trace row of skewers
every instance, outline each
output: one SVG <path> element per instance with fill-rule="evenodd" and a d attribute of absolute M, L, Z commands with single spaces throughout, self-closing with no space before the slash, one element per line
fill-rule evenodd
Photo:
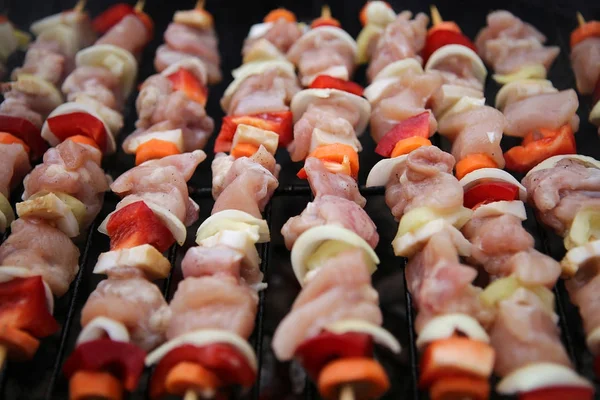
<path fill-rule="evenodd" d="M 370 120 L 378 154 L 388 157 L 371 172 L 367 185 L 387 185 L 386 198 L 401 226 L 393 247 L 398 255 L 411 258 L 406 276 L 419 311 L 416 324 L 420 347 L 424 349 L 422 382 L 441 398 L 448 393 L 486 397 L 495 357 L 515 354 L 497 349 L 522 344 L 522 338 L 504 339 L 514 306 L 525 305 L 541 312 L 523 321 L 550 321 L 547 345 L 556 351 L 538 354 L 542 370 L 554 377 L 523 388 L 539 370 L 531 369 L 531 359 L 497 361 L 496 372 L 505 378 L 498 390 L 521 392 L 544 391 L 560 382 L 583 397 L 591 395 L 589 384 L 575 375 L 560 342 L 549 290 L 561 272 L 557 263 L 535 251 L 519 221 L 524 219 L 525 188 L 499 168 L 511 159 L 516 171 L 526 171 L 544 159 L 562 152 L 574 153 L 573 131 L 577 131 L 571 93 L 560 93 L 541 80 L 556 53 L 543 47 L 539 33 L 509 14 L 491 14 L 487 31 L 476 42 L 479 52 L 512 39 L 535 40 L 523 48 L 540 50 L 535 64 L 513 62 L 522 48 L 512 49 L 500 60 L 492 53 L 482 57 L 501 74 L 496 80 L 508 82 L 499 111 L 485 105 L 482 92 L 486 71 L 470 42 L 453 23 L 439 21 L 428 33 L 426 15 L 395 14 L 384 2 L 371 2 L 364 10 L 365 29 L 356 44 L 326 10 L 306 33 L 288 10 L 276 10 L 252 30 L 243 49 L 245 64 L 237 71 L 221 102 L 227 114 L 216 142 L 215 152 L 226 152 L 213 161 L 213 215 L 200 226 L 196 238 L 199 246 L 189 250 L 182 265 L 185 278 L 169 306 L 151 280 L 166 277 L 171 267 L 162 252 L 185 239 L 186 227 L 197 219 L 197 206 L 189 199 L 185 183 L 205 156 L 201 151 L 214 125 L 205 112 L 206 85 L 219 79 L 216 44 L 210 15 L 200 8 L 176 14 L 154 62 L 160 72 L 143 83 L 137 103 L 138 130 L 124 141 L 124 151 L 136 154 L 136 166 L 110 185 L 124 199 L 100 227 L 111 237 L 111 251 L 101 256 L 94 272 L 108 274 L 84 307 L 79 345 L 65 366 L 73 397 L 102 396 L 109 398 L 136 387 L 147 351 L 169 340 L 145 358 L 147 364 L 159 363 L 150 385 L 153 398 L 168 393 L 190 396 L 223 396 L 230 385 L 252 386 L 257 363 L 245 340 L 252 330 L 262 280 L 255 244 L 269 240 L 268 226 L 260 215 L 276 187 L 279 168 L 273 157 L 280 143 L 289 148 L 293 161 L 306 161 L 299 176 L 307 178 L 315 197 L 301 216 L 292 218 L 282 232 L 292 253 L 292 266 L 304 290 L 275 335 L 274 350 L 280 359 L 299 358 L 325 398 L 372 398 L 384 394 L 389 384 L 382 368 L 372 358 L 373 341 L 400 352 L 399 343 L 382 328 L 376 293 L 370 285 L 370 274 L 379 260 L 372 249 L 379 241 L 374 224 L 362 209 L 365 202 L 357 187 L 359 136 Z M 51 111 L 41 129 L 55 144 L 72 137 L 54 150 L 77 146 L 98 151 L 110 152 L 110 112 L 99 106 L 83 117 L 82 104 L 90 104 L 110 92 L 110 86 L 75 73 L 83 81 L 63 90 L 76 104 L 57 113 Z M 59 205 L 66 203 L 74 217 L 78 210 L 71 199 L 44 187 L 39 201 L 33 188 L 21 206 L 19 223 L 51 210 L 50 225 L 71 237 L 79 233 Z M 506 110 L 515 103 L 514 112 L 541 95 L 557 95 L 556 104 L 567 104 L 551 127 L 524 124 L 526 117 Z M 506 226 L 525 238 L 516 249 L 470 253 L 487 240 L 485 226 Z M 578 238 L 564 262 L 575 275 L 582 262 L 594 259 L 593 232 Z M 456 276 L 461 290 L 449 293 L 449 305 L 430 304 L 440 270 Z M 531 176 L 570 164 L 594 174 L 594 161 L 575 156 L 542 164 Z M 369 74 L 373 83 L 365 90 L 348 81 L 359 58 L 370 59 Z M 524 154 L 502 155 L 499 145 L 503 133 L 514 132 L 524 138 Z M 471 285 L 474 269 L 460 263 L 458 256 L 469 256 L 468 263 L 482 268 L 495 279 L 483 292 Z M 577 220 L 559 215 L 560 229 L 545 221 L 568 237 L 578 235 L 594 213 L 585 209 L 577 229 L 567 228 Z M 429 145 L 436 130 L 451 139 L 457 178 L 451 175 L 454 159 Z M 432 207 L 425 206 L 424 188 L 455 190 Z M 85 118 L 78 129 L 66 129 L 58 122 L 61 116 Z M 147 29 L 147 19 L 135 8 L 118 21 L 138 20 Z M 459 348 L 466 351 L 448 364 L 439 365 L 440 357 Z M 116 377 L 105 371 L 114 362 L 127 367 Z M 443 372 L 461 370 L 458 388 Z M 16 222 L 7 244 L 20 246 Z M 103 129 L 89 130 L 90 115 L 103 123 Z M 113 62 L 122 52 L 111 48 L 102 54 Z M 540 146 L 558 138 L 573 147 Z M 102 57 L 92 52 L 92 66 L 107 65 Z M 508 22 L 524 24 L 513 32 L 502 30 Z M 233 370 L 219 363 L 233 360 L 244 368 Z M 51 155 L 34 173 L 53 163 Z M 222 305 L 214 293 L 228 294 Z M 193 38 L 194 42 L 178 43 L 180 37 Z M 91 212 L 80 231 L 96 216 Z M 323 313 L 316 323 L 311 312 Z M 532 152 L 531 143 L 545 151 Z M 320 351 L 325 343 L 331 352 Z M 211 296 L 198 298 L 206 290 Z M 214 321 L 205 317 L 220 314 Z"/>

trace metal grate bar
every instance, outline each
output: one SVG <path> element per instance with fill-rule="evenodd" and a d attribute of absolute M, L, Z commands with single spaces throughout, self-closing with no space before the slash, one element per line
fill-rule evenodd
<path fill-rule="evenodd" d="M 49 400 L 52 399 L 54 387 L 59 374 L 61 373 L 61 367 L 63 358 L 66 351 L 67 343 L 71 326 L 76 309 L 75 305 L 77 301 L 80 288 L 83 278 L 84 272 L 88 264 L 88 258 L 91 246 L 92 246 L 92 237 L 96 230 L 98 219 L 102 217 L 100 215 L 90 227 L 87 234 L 86 242 L 81 260 L 80 267 L 77 276 L 73 285 L 71 298 L 69 304 L 69 309 L 62 329 L 60 343 L 56 359 L 54 364 L 52 376 L 47 388 L 45 398 Z"/>
<path fill-rule="evenodd" d="M 252 390 L 252 398 L 258 400 L 260 396 L 260 387 L 262 364 L 262 350 L 264 334 L 265 306 L 267 292 L 266 290 L 262 290 L 259 295 L 259 303 L 257 315 L 257 319 L 255 331 L 257 336 L 255 346 L 255 352 L 257 357 L 258 363 L 257 377 L 256 382 Z M 262 245 L 261 258 L 261 270 L 264 276 L 263 281 L 268 282 L 269 263 L 270 259 L 271 246 L 271 242 L 267 242 Z M 272 217 L 271 219 L 272 202 L 270 201 L 267 205 L 264 214 L 266 220 L 270 231 L 272 230 Z"/>
<path fill-rule="evenodd" d="M 412 303 L 412 298 L 409 292 L 405 273 L 403 275 L 405 291 L 406 308 L 409 342 L 410 342 L 409 349 L 410 360 L 411 380 L 413 390 L 412 395 L 413 400 L 419 400 L 418 375 L 418 352 L 416 346 L 416 342 L 414 326 L 414 309 Z M 405 270 L 407 263 L 407 259 L 404 259 L 403 271 Z"/>

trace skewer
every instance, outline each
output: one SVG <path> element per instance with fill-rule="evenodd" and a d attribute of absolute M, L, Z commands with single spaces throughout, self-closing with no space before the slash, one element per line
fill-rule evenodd
<path fill-rule="evenodd" d="M 439 11 L 435 5 L 431 5 L 430 8 L 430 12 L 432 21 L 432 25 L 435 26 L 443 22 L 443 20 Z"/>
<path fill-rule="evenodd" d="M 329 6 L 327 5 L 323 5 L 322 8 L 321 14 L 321 18 L 330 19 L 331 19 L 331 10 Z"/>
<path fill-rule="evenodd" d="M 339 400 L 355 400 L 354 392 L 352 387 L 348 385 L 344 386 L 343 386 L 340 392 L 340 395 Z"/>
<path fill-rule="evenodd" d="M 6 361 L 7 355 L 7 348 L 4 346 L 0 346 L 0 370 L 1 372 L 4 367 L 4 365 Z"/>
<path fill-rule="evenodd" d="M 577 12 L 576 15 L 579 26 L 581 26 L 585 25 L 586 22 L 581 12 Z"/>
<path fill-rule="evenodd" d="M 205 7 L 205 0 L 198 0 L 195 7 L 196 10 L 203 10 Z"/>
<path fill-rule="evenodd" d="M 189 390 L 185 393 L 184 400 L 198 400 L 198 397 L 195 391 L 193 390 Z"/>
<path fill-rule="evenodd" d="M 79 13 L 83 11 L 86 5 L 86 1 L 88 0 L 79 0 L 76 4 L 73 9 L 73 11 Z"/>
<path fill-rule="evenodd" d="M 138 12 L 142 12 L 145 6 L 145 0 L 138 0 L 134 7 L 135 11 Z"/>

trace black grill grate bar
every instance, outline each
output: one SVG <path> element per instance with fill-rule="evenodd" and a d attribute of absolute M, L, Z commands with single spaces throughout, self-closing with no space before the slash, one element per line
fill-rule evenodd
<path fill-rule="evenodd" d="M 81 260 L 80 267 L 73 286 L 71 298 L 69 302 L 69 309 L 62 329 L 60 342 L 50 381 L 46 391 L 45 398 L 49 400 L 52 399 L 55 384 L 58 376 L 61 372 L 62 359 L 66 350 L 70 330 L 73 320 L 76 308 L 76 303 L 78 299 L 78 295 L 83 278 L 89 259 L 89 254 L 92 243 L 92 237 L 95 233 L 99 217 L 97 218 L 88 230 L 83 254 Z"/>
<path fill-rule="evenodd" d="M 407 325 L 409 341 L 409 349 L 411 377 L 413 392 L 412 399 L 417 400 L 419 399 L 418 379 L 418 352 L 416 346 L 416 341 L 414 327 L 414 309 L 412 303 L 412 298 L 409 292 L 405 273 L 403 273 L 404 286 L 405 290 L 406 307 Z M 403 270 L 405 270 L 407 263 L 407 259 L 404 257 Z"/>
<path fill-rule="evenodd" d="M 273 197 L 295 196 L 310 195 L 312 194 L 310 187 L 307 185 L 287 185 L 285 186 L 281 186 L 274 191 Z M 189 189 L 190 197 L 207 198 L 212 197 L 212 188 L 208 187 L 196 187 L 190 186 Z M 377 195 L 385 195 L 385 188 L 382 186 L 372 187 L 368 187 L 364 185 L 360 185 L 359 188 L 361 194 L 366 197 Z"/>
<path fill-rule="evenodd" d="M 262 350 L 264 335 L 264 326 L 267 290 L 262 290 L 259 295 L 259 302 L 257 314 L 256 329 L 255 327 L 256 336 L 255 351 L 258 363 L 257 376 L 256 382 L 252 390 L 252 398 L 258 400 L 260 396 L 260 389 L 262 362 Z M 268 283 L 268 277 L 270 257 L 271 247 L 271 242 L 267 242 L 262 245 L 261 258 L 261 270 L 264 276 L 263 281 Z M 270 232 L 272 229 L 272 217 L 271 219 L 272 202 L 268 202 L 264 214 Z"/>

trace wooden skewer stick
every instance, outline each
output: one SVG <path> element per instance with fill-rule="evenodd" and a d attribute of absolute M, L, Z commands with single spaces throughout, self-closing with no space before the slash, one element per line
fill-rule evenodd
<path fill-rule="evenodd" d="M 145 6 L 145 0 L 138 0 L 134 8 L 135 11 L 138 12 L 142 12 Z"/>
<path fill-rule="evenodd" d="M 576 15 L 579 26 L 581 26 L 585 25 L 586 22 L 581 12 L 577 12 L 577 14 Z"/>
<path fill-rule="evenodd" d="M 431 5 L 430 7 L 430 11 L 432 20 L 432 23 L 434 26 L 439 24 L 443 22 L 443 20 L 439 11 L 435 5 Z"/>
<path fill-rule="evenodd" d="M 323 5 L 321 15 L 321 17 L 327 19 L 331 19 L 331 10 L 329 6 L 327 5 Z"/>
<path fill-rule="evenodd" d="M 73 9 L 73 11 L 78 13 L 82 12 L 85 8 L 86 4 L 86 0 L 79 0 L 76 4 Z"/>
<path fill-rule="evenodd" d="M 195 7 L 196 10 L 203 10 L 205 7 L 205 0 L 198 0 Z"/>
<path fill-rule="evenodd" d="M 340 395 L 339 400 L 355 400 L 354 392 L 352 387 L 348 385 L 347 386 L 343 386 L 340 392 Z"/>
<path fill-rule="evenodd" d="M 4 346 L 0 346 L 0 372 L 4 367 L 5 363 L 7 359 L 7 348 Z"/>
<path fill-rule="evenodd" d="M 185 393 L 184 400 L 198 400 L 198 397 L 195 391 L 193 390 L 189 390 Z"/>

